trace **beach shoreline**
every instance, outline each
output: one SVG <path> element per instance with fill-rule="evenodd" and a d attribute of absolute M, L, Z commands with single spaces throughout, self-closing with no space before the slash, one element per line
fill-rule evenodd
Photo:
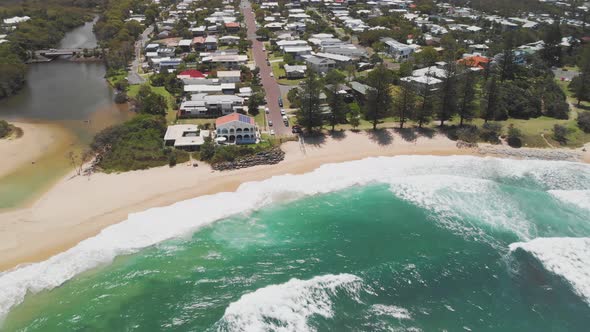
<path fill-rule="evenodd" d="M 346 132 L 342 135 L 308 140 L 303 148 L 299 142 L 285 142 L 282 147 L 286 154 L 284 161 L 276 165 L 265 165 L 230 171 L 213 171 L 208 165 L 199 162 L 199 167 L 180 164 L 173 168 L 164 167 L 118 174 L 107 174 L 99 173 L 88 176 L 76 176 L 72 173 L 61 180 L 32 205 L 24 208 L 0 213 L 0 272 L 22 264 L 38 262 L 71 248 L 81 241 L 97 234 L 103 229 L 126 219 L 129 214 L 167 205 L 205 195 L 234 191 L 243 183 L 264 180 L 275 176 L 307 173 L 325 164 L 346 162 L 373 157 L 407 155 L 433 155 L 442 156 L 465 155 L 484 156 L 475 149 L 458 149 L 456 143 L 441 135 L 430 138 L 420 137 L 413 141 L 406 141 L 393 130 L 386 130 L 386 137 L 374 137 L 368 132 Z M 588 154 L 584 152 L 582 160 L 589 162 Z"/>

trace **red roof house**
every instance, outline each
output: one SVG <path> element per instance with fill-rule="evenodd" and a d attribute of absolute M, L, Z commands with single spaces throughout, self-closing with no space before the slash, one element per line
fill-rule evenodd
<path fill-rule="evenodd" d="M 479 55 L 475 55 L 458 60 L 458 63 L 462 64 L 466 66 L 476 68 L 485 69 L 490 61 L 491 60 L 486 57 L 480 56 Z"/>
<path fill-rule="evenodd" d="M 177 75 L 178 78 L 206 78 L 207 76 L 200 71 L 198 70 L 193 69 L 189 69 L 182 72 Z"/>

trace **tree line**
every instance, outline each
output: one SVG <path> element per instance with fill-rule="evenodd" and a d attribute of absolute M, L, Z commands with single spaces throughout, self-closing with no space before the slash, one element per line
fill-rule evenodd
<path fill-rule="evenodd" d="M 399 79 L 401 73 L 390 70 L 383 64 L 378 65 L 364 78 L 364 83 L 368 86 L 361 112 L 351 112 L 351 106 L 342 100 L 343 95 L 325 87 L 333 83 L 336 71 L 330 72 L 323 78 L 310 71 L 299 89 L 290 90 L 289 97 L 299 109 L 297 116 L 298 122 L 309 131 L 319 130 L 326 125 L 334 126 L 340 123 L 349 123 L 358 126 L 358 116 L 361 115 L 372 124 L 373 129 L 377 129 L 380 122 L 387 117 L 395 117 L 399 123 L 399 127 L 403 128 L 408 121 L 412 121 L 420 128 L 434 120 L 438 121 L 440 126 L 444 126 L 447 121 L 457 118 L 460 128 L 479 116 L 485 123 L 511 118 L 526 119 L 546 116 L 558 119 L 567 119 L 569 111 L 565 93 L 556 82 L 553 74 L 547 64 L 540 58 L 533 56 L 527 59 L 527 65 L 518 64 L 514 56 L 514 50 L 508 45 L 497 62 L 478 72 L 457 62 L 453 45 L 448 45 L 443 57 L 445 65 L 440 68 L 445 75 L 435 77 L 425 76 L 426 82 L 416 83 L 411 80 Z M 590 90 L 590 56 L 581 56 L 580 63 L 581 74 L 571 83 L 574 94 L 580 101 L 589 100 Z M 327 108 L 322 108 L 321 91 L 327 94 Z M 345 77 L 341 72 L 335 83 L 345 83 Z M 589 45 L 584 54 L 590 55 Z M 438 80 L 436 85 L 427 80 Z"/>

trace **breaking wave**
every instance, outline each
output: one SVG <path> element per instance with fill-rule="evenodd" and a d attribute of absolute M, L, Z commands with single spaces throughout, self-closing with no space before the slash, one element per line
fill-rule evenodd
<path fill-rule="evenodd" d="M 511 252 L 518 250 L 522 250 L 530 254 L 540 262 L 547 271 L 566 280 L 570 285 L 575 293 L 590 304 L 590 238 L 537 238 L 531 241 L 514 243 L 509 246 Z"/>
<path fill-rule="evenodd" d="M 22 302 L 26 294 L 55 288 L 78 274 L 99 266 L 111 263 L 116 256 L 134 253 L 142 249 L 172 238 L 193 233 L 201 227 L 235 214 L 246 213 L 272 203 L 298 199 L 305 196 L 333 192 L 351 187 L 378 183 L 389 184 L 395 194 L 420 206 L 432 209 L 435 214 L 442 215 L 456 213 L 448 208 L 442 208 L 454 197 L 478 197 L 472 193 L 491 192 L 497 184 L 503 181 L 523 181 L 544 190 L 562 190 L 566 189 L 583 190 L 590 189 L 590 167 L 579 163 L 536 161 L 524 161 L 464 156 L 441 157 L 431 156 L 399 156 L 373 158 L 338 164 L 325 165 L 308 174 L 277 176 L 261 182 L 243 184 L 234 192 L 204 196 L 180 202 L 166 207 L 150 209 L 140 213 L 130 214 L 127 220 L 107 228 L 94 237 L 81 242 L 74 247 L 43 262 L 22 266 L 0 274 L 0 316 L 4 316 L 14 306 Z M 523 241 L 529 240 L 532 235 L 530 224 L 523 216 L 508 213 L 509 207 L 498 210 L 483 218 L 485 223 L 513 231 Z M 469 204 L 452 204 L 462 210 L 458 213 L 479 216 L 488 211 L 468 209 Z M 485 208 L 495 204 L 510 204 L 508 200 L 496 195 L 488 202 L 481 201 Z M 459 227 L 459 224 L 442 224 L 447 227 Z M 481 230 L 468 224 L 468 229 Z"/>
<path fill-rule="evenodd" d="M 359 277 L 349 274 L 330 275 L 318 276 L 308 280 L 292 279 L 284 284 L 268 286 L 244 295 L 237 301 L 230 304 L 227 308 L 217 327 L 217 331 L 279 331 L 283 332 L 296 331 L 304 332 L 313 330 L 308 321 L 309 317 L 317 315 L 326 318 L 333 317 L 333 298 L 337 296 L 345 296 L 359 302 L 359 295 L 362 285 L 362 281 Z"/>

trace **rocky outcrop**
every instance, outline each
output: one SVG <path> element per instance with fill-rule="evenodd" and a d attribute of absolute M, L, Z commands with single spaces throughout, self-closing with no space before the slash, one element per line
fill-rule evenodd
<path fill-rule="evenodd" d="M 567 161 L 579 161 L 582 159 L 582 155 L 580 151 L 563 149 L 544 149 L 522 148 L 517 149 L 503 146 L 496 146 L 486 145 L 478 148 L 477 152 L 481 154 L 485 154 L 522 159 L 558 160 Z"/>
<path fill-rule="evenodd" d="M 213 164 L 212 167 L 215 170 L 222 171 L 239 169 L 251 167 L 261 165 L 270 165 L 277 164 L 283 160 L 284 160 L 285 154 L 280 148 L 274 148 L 267 151 L 260 152 L 253 155 L 241 158 L 231 162 L 224 162 Z"/>

